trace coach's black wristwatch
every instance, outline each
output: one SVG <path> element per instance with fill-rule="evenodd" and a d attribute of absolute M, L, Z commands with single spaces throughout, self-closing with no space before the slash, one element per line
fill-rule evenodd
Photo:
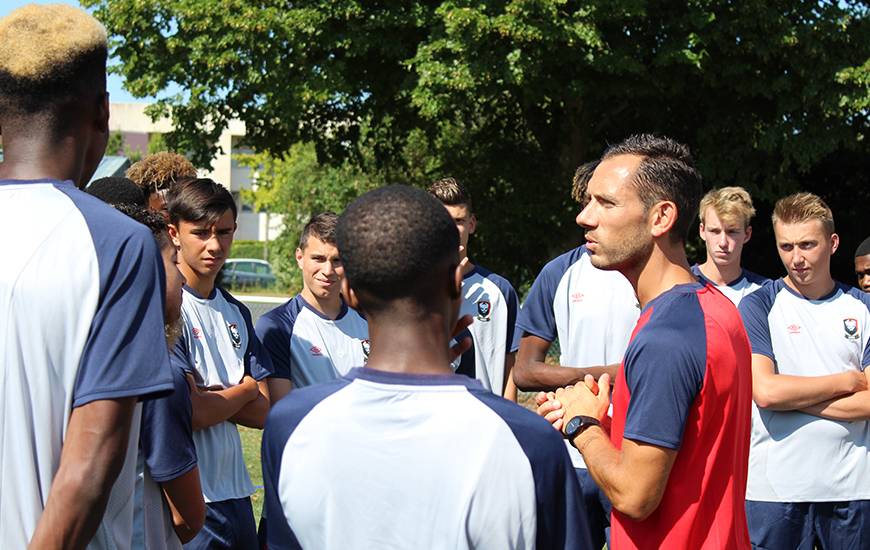
<path fill-rule="evenodd" d="M 600 421 L 596 418 L 582 415 L 578 415 L 570 419 L 566 425 L 565 430 L 566 435 L 571 441 L 588 428 L 592 426 L 601 426 Z"/>

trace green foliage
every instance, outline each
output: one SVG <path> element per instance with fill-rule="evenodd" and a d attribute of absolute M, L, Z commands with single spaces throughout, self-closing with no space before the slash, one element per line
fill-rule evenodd
<path fill-rule="evenodd" d="M 230 257 L 233 258 L 244 258 L 267 259 L 264 255 L 264 242 L 253 240 L 234 240 L 231 250 Z"/>
<path fill-rule="evenodd" d="M 110 132 L 109 137 L 107 143 L 105 154 L 108 155 L 118 155 L 123 154 L 124 141 L 122 133 L 119 131 Z"/>
<path fill-rule="evenodd" d="M 266 153 L 251 155 L 240 158 L 240 163 L 251 168 L 255 175 L 255 184 L 252 190 L 242 190 L 242 199 L 253 205 L 255 210 L 264 210 L 283 215 L 284 231 L 270 244 L 269 257 L 281 286 L 301 286 L 294 253 L 297 247 L 302 228 L 312 215 L 324 211 L 333 211 L 339 213 L 357 196 L 379 185 L 381 180 L 367 176 L 347 162 L 337 166 L 324 166 L 318 163 L 314 146 L 310 144 L 295 144 L 283 155 L 274 157 Z"/>
<path fill-rule="evenodd" d="M 324 163 L 376 180 L 423 183 L 434 175 L 455 174 L 470 186 L 481 225 L 470 250 L 477 260 L 520 283 L 532 277 L 546 259 L 580 240 L 569 195 L 570 176 L 577 165 L 598 155 L 606 144 L 641 131 L 663 132 L 691 145 L 709 187 L 740 183 L 751 190 L 765 213 L 777 196 L 801 188 L 821 192 L 837 211 L 856 216 L 855 198 L 866 192 L 860 175 L 870 168 L 867 134 L 870 99 L 870 29 L 866 2 L 802 0 L 691 0 L 682 3 L 659 0 L 460 0 L 377 3 L 361 0 L 196 0 L 84 0 L 107 25 L 126 85 L 135 95 L 155 95 L 174 82 L 186 92 L 155 104 L 153 113 L 171 115 L 176 130 L 165 137 L 171 146 L 192 153 L 196 165 L 208 165 L 220 132 L 233 117 L 246 122 L 248 145 L 281 158 L 292 147 L 305 147 Z M 774 269 L 775 257 L 762 253 L 749 267 Z M 303 197 L 310 208 L 324 192 L 318 187 Z M 761 229 L 754 240 L 770 238 Z M 298 209 L 302 217 L 315 210 Z"/>

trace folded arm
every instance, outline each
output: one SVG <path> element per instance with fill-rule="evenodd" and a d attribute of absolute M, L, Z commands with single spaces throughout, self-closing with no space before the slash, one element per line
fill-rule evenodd
<path fill-rule="evenodd" d="M 231 422 L 253 428 L 263 429 L 270 407 L 269 388 L 267 380 L 257 381 L 257 392 L 256 396 L 242 407 L 239 411 L 229 418 Z"/>
<path fill-rule="evenodd" d="M 525 333 L 521 340 L 520 346 L 513 369 L 513 381 L 519 389 L 526 391 L 547 391 L 578 383 L 583 380 L 586 375 L 590 374 L 597 379 L 604 373 L 609 374 L 611 379 L 615 378 L 619 364 L 581 368 L 546 364 L 544 360 L 552 342 L 536 336 Z"/>
<path fill-rule="evenodd" d="M 249 376 L 245 376 L 240 384 L 221 390 L 205 390 L 196 386 L 192 377 L 188 375 L 188 382 L 191 388 L 192 428 L 196 431 L 231 419 L 249 403 L 260 398 L 260 391 L 258 383 Z"/>
<path fill-rule="evenodd" d="M 800 410 L 867 389 L 867 379 L 861 371 L 847 371 L 835 374 L 820 376 L 800 376 L 776 374 L 773 360 L 765 355 L 752 354 L 752 365 L 753 399 L 760 408 L 779 411 Z"/>

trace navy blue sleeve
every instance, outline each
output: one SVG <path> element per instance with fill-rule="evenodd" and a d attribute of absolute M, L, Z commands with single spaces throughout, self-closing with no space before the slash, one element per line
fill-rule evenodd
<path fill-rule="evenodd" d="M 277 308 L 260 317 L 256 324 L 256 332 L 266 353 L 270 356 L 274 372 L 273 377 L 291 380 L 291 371 L 292 359 L 290 337 L 292 326 L 288 327 L 282 322 Z"/>
<path fill-rule="evenodd" d="M 508 353 L 512 353 L 517 351 L 519 347 L 519 339 L 516 333 L 516 326 L 519 307 L 518 295 L 512 285 L 506 279 L 498 277 L 492 281 L 498 286 L 504 297 L 508 311 L 507 330 L 507 336 L 505 348 Z"/>
<path fill-rule="evenodd" d="M 140 446 L 145 463 L 153 479 L 159 483 L 173 480 L 190 471 L 198 464 L 192 434 L 192 412 L 190 394 L 184 371 L 174 366 L 172 370 L 174 391 L 167 396 L 143 402 L 140 438 Z"/>
<path fill-rule="evenodd" d="M 845 292 L 862 303 L 868 311 L 870 315 L 870 294 L 864 292 L 854 287 L 843 288 Z M 870 338 L 867 338 L 863 352 L 861 366 L 864 368 L 870 366 Z M 870 330 L 870 326 L 865 326 L 864 331 Z"/>
<path fill-rule="evenodd" d="M 227 290 L 220 289 L 228 301 L 234 304 L 239 310 L 245 322 L 248 336 L 248 341 L 245 356 L 245 372 L 259 382 L 275 374 L 270 355 L 264 350 L 255 330 L 249 308 L 230 294 Z"/>
<path fill-rule="evenodd" d="M 687 417 L 698 394 L 701 390 L 706 372 L 707 340 L 704 315 L 696 294 L 680 294 L 664 304 L 651 304 L 654 309 L 647 322 L 638 332 L 627 349 L 624 361 L 624 376 L 631 395 L 625 423 L 624 438 L 676 450 L 680 447 Z"/>
<path fill-rule="evenodd" d="M 270 411 L 264 429 L 261 446 L 262 473 L 264 484 L 264 516 L 268 517 L 267 538 L 267 548 L 279 550 L 294 550 L 302 548 L 288 523 L 278 492 L 282 459 L 287 442 L 295 429 L 312 408 L 326 398 L 344 387 L 350 382 L 346 379 L 338 380 L 294 390 L 291 398 L 282 399 Z"/>
<path fill-rule="evenodd" d="M 760 288 L 742 299 L 738 307 L 751 347 L 752 353 L 766 356 L 775 361 L 772 345 L 768 316 L 777 292 L 777 281 L 769 281 Z"/>
<path fill-rule="evenodd" d="M 535 484 L 537 516 L 537 528 L 536 547 L 550 549 L 593 549 L 585 509 L 578 480 L 562 438 L 543 418 L 515 404 L 484 390 L 469 390 L 473 395 L 502 418 L 509 427 L 529 460 Z"/>
<path fill-rule="evenodd" d="M 522 331 L 551 342 L 555 341 L 557 334 L 554 309 L 554 300 L 558 286 L 564 274 L 573 262 L 574 251 L 562 255 L 553 260 L 546 265 L 535 280 L 524 302 L 516 324 Z"/>
<path fill-rule="evenodd" d="M 164 294 L 165 276 L 161 257 L 151 231 L 93 197 L 66 187 L 58 187 L 72 199 L 86 220 L 93 241 L 99 267 L 99 300 L 83 352 L 73 392 L 73 408 L 98 400 L 136 396 L 140 397 L 160 395 L 172 389 L 172 385 L 164 326 Z"/>

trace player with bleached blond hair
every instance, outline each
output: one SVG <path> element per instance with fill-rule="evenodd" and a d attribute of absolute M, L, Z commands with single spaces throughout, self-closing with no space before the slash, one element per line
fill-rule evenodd
<path fill-rule="evenodd" d="M 173 390 L 165 334 L 161 257 L 150 231 L 81 189 L 89 181 L 105 151 L 109 133 L 106 82 L 107 38 L 105 28 L 85 11 L 66 5 L 27 5 L 0 19 L 0 125 L 3 135 L 4 161 L 0 166 L 0 230 L 5 235 L 0 273 L 0 524 L 0 548 L 131 548 L 132 542 L 135 472 L 142 400 Z"/>
<path fill-rule="evenodd" d="M 699 278 L 712 284 L 738 306 L 742 298 L 760 288 L 768 279 L 743 268 L 741 263 L 743 247 L 750 240 L 752 233 L 751 220 L 755 213 L 751 197 L 743 187 L 730 186 L 709 191 L 700 201 L 699 212 L 700 223 L 699 233 L 706 246 L 706 259 L 704 263 L 694 265 L 691 270 Z"/>

